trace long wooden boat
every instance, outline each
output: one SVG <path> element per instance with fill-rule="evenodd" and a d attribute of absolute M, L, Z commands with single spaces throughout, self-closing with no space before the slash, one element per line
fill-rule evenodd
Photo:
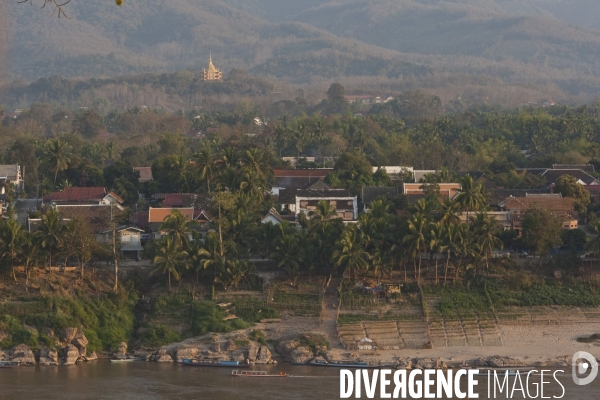
<path fill-rule="evenodd" d="M 180 363 L 184 365 L 192 366 L 211 367 L 239 368 L 249 368 L 253 366 L 253 364 L 243 363 L 245 362 L 233 361 L 211 360 L 202 360 L 186 359 L 182 359 Z"/>
<path fill-rule="evenodd" d="M 319 361 L 315 361 L 310 363 L 302 365 L 315 366 L 333 367 L 342 368 L 350 368 L 371 369 L 384 368 L 387 366 L 381 365 L 370 365 L 366 362 L 349 362 L 339 361 L 327 362 Z"/>
<path fill-rule="evenodd" d="M 0 361 L 0 368 L 14 368 L 19 366 L 19 364 L 18 362 L 4 361 Z"/>
<path fill-rule="evenodd" d="M 117 363 L 130 362 L 141 361 L 145 361 L 145 358 L 135 357 L 134 358 L 116 359 L 112 359 L 109 361 Z"/>
<path fill-rule="evenodd" d="M 252 377 L 275 378 L 281 378 L 290 376 L 287 373 L 281 372 L 278 374 L 268 374 L 267 371 L 244 371 L 234 370 L 231 375 L 233 376 L 246 377 Z"/>

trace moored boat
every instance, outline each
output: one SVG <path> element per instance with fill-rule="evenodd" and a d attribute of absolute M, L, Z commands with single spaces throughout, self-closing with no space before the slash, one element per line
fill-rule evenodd
<path fill-rule="evenodd" d="M 18 362 L 6 361 L 0 361 L 0 368 L 14 368 L 19 366 L 19 364 Z"/>
<path fill-rule="evenodd" d="M 286 377 L 290 376 L 288 374 L 283 372 L 279 372 L 279 374 L 268 374 L 267 371 L 244 371 L 234 370 L 231 375 L 233 376 L 248 377 L 263 377 L 279 378 Z"/>
<path fill-rule="evenodd" d="M 182 359 L 180 362 L 181 364 L 191 366 L 215 367 L 238 368 L 249 368 L 253 366 L 253 364 L 236 361 L 211 360 L 202 360 L 186 359 Z"/>
<path fill-rule="evenodd" d="M 366 362 L 355 362 L 335 361 L 331 362 L 321 361 L 315 361 L 308 364 L 303 365 L 323 366 L 328 367 L 349 368 L 372 369 L 383 368 L 388 367 L 383 365 L 370 365 Z"/>
<path fill-rule="evenodd" d="M 117 363 L 130 362 L 141 361 L 145 361 L 145 358 L 137 357 L 130 357 L 126 358 L 114 358 L 109 361 Z"/>

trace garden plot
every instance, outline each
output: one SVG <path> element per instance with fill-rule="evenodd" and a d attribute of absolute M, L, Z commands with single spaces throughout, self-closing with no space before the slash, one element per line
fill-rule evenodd
<path fill-rule="evenodd" d="M 428 312 L 429 333 L 433 347 L 497 346 L 502 346 L 501 335 L 494 317 L 483 295 L 476 293 L 466 293 L 443 291 L 439 293 L 422 295 Z"/>

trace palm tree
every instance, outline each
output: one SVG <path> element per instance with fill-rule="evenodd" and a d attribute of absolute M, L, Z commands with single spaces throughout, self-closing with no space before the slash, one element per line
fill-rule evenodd
<path fill-rule="evenodd" d="M 212 193 L 211 192 L 211 181 L 218 171 L 216 163 L 216 157 L 210 145 L 207 141 L 204 141 L 199 151 L 195 154 L 193 158 L 196 164 L 198 171 L 200 179 L 205 180 L 207 188 L 208 194 Z"/>
<path fill-rule="evenodd" d="M 364 238 L 361 231 L 355 226 L 349 226 L 343 233 L 341 238 L 338 243 L 338 247 L 332 255 L 332 259 L 335 265 L 343 268 L 344 273 L 351 272 L 356 280 L 359 272 L 367 273 L 369 266 L 370 255 L 365 249 L 365 245 Z"/>
<path fill-rule="evenodd" d="M 187 255 L 186 251 L 179 250 L 176 241 L 171 239 L 169 236 L 163 238 L 162 245 L 159 250 L 159 254 L 155 256 L 153 262 L 155 266 L 151 274 L 159 273 L 168 274 L 168 283 L 169 291 L 171 291 L 171 276 L 172 274 L 177 281 L 180 277 L 180 268 L 186 265 L 184 259 Z"/>
<path fill-rule="evenodd" d="M 332 219 L 337 217 L 337 213 L 336 208 L 331 205 L 330 201 L 326 200 L 322 200 L 317 203 L 316 209 L 309 211 L 308 215 L 313 222 L 318 223 L 326 223 Z"/>
<path fill-rule="evenodd" d="M 420 282 L 421 264 L 421 254 L 427 251 L 426 230 L 428 223 L 425 217 L 421 214 L 416 214 L 406 222 L 408 223 L 409 234 L 403 238 L 403 243 L 408 244 L 410 254 L 412 255 L 413 259 L 415 274 L 415 278 L 417 278 L 417 282 Z"/>
<path fill-rule="evenodd" d="M 301 256 L 297 238 L 294 233 L 286 233 L 278 241 L 272 254 L 272 258 L 276 262 L 278 267 L 284 269 L 292 281 L 294 286 L 300 270 L 300 260 Z"/>
<path fill-rule="evenodd" d="M 31 234 L 26 232 L 23 242 L 22 253 L 24 264 L 26 278 L 25 285 L 27 290 L 29 277 L 29 273 L 31 266 L 36 265 L 42 258 L 40 247 L 37 242 L 36 238 Z"/>
<path fill-rule="evenodd" d="M 254 233 L 254 237 L 257 243 L 257 247 L 258 247 L 261 254 L 266 255 L 268 261 L 270 260 L 272 251 L 274 247 L 274 243 L 277 236 L 276 226 L 270 221 L 266 223 L 261 223 L 256 229 Z"/>
<path fill-rule="evenodd" d="M 478 210 L 482 207 L 485 202 L 485 198 L 482 191 L 483 191 L 482 185 L 474 181 L 470 174 L 466 174 L 460 179 L 461 188 L 455 198 L 455 201 L 462 206 L 461 207 L 467 211 L 467 220 L 469 211 Z"/>
<path fill-rule="evenodd" d="M 14 261 L 18 258 L 22 251 L 24 238 L 25 233 L 21 224 L 20 224 L 14 219 L 10 219 L 4 226 L 1 232 L 0 240 L 2 256 L 11 259 L 11 272 L 14 280 L 16 281 L 16 276 L 14 268 Z"/>
<path fill-rule="evenodd" d="M 63 238 L 64 226 L 61 222 L 61 219 L 57 211 L 52 209 L 42 216 L 40 225 L 35 233 L 36 238 L 38 238 L 41 248 L 48 250 L 50 266 L 52 268 L 53 253 L 63 245 Z"/>
<path fill-rule="evenodd" d="M 210 253 L 207 251 L 199 233 L 196 231 L 192 231 L 192 240 L 187 242 L 186 246 L 186 250 L 188 257 L 188 261 L 191 267 L 195 270 L 196 274 L 196 281 L 198 284 L 198 276 L 200 271 L 205 269 L 205 260 L 210 257 Z"/>
<path fill-rule="evenodd" d="M 482 213 L 476 215 L 475 224 L 475 229 L 478 235 L 477 242 L 484 257 L 486 266 L 486 271 L 489 267 L 489 256 L 493 253 L 495 249 L 503 249 L 503 243 L 501 239 L 496 236 L 503 229 L 494 217 L 490 217 L 486 214 Z"/>
<path fill-rule="evenodd" d="M 174 156 L 173 161 L 170 166 L 174 171 L 175 180 L 176 181 L 172 183 L 177 187 L 177 190 L 181 193 L 189 192 L 190 186 L 190 173 L 189 169 L 190 163 L 185 157 L 181 156 Z"/>
<path fill-rule="evenodd" d="M 52 139 L 47 141 L 44 147 L 44 161 L 50 170 L 55 172 L 54 181 L 54 185 L 56 185 L 57 176 L 60 171 L 67 169 L 70 160 L 72 148 L 68 143 L 58 139 Z"/>
<path fill-rule="evenodd" d="M 171 214 L 166 217 L 160 227 L 160 231 L 167 231 L 169 236 L 171 237 L 180 251 L 182 250 L 188 241 L 188 237 L 187 235 L 190 230 L 189 226 L 191 222 L 178 210 L 174 209 Z"/>
<path fill-rule="evenodd" d="M 263 179 L 267 180 L 267 172 L 270 167 L 269 163 L 265 155 L 264 151 L 260 150 L 256 148 L 250 148 L 244 152 L 244 155 L 242 160 L 243 164 Z"/>
<path fill-rule="evenodd" d="M 440 212 L 440 221 L 445 225 L 457 224 L 460 223 L 460 218 L 457 213 L 460 207 L 458 203 L 452 199 L 446 198 L 441 205 Z"/>
<path fill-rule="evenodd" d="M 446 227 L 440 222 L 430 224 L 430 228 L 428 238 L 428 247 L 435 256 L 435 271 L 436 279 L 435 278 L 436 285 L 439 281 L 438 274 L 438 259 L 439 255 L 445 252 L 447 248 L 445 241 L 446 231 Z"/>
<path fill-rule="evenodd" d="M 460 225 L 455 224 L 451 224 L 446 227 L 445 232 L 445 244 L 447 256 L 445 265 L 444 280 L 444 285 L 448 284 L 447 283 L 447 279 L 449 264 L 452 251 L 457 255 L 460 238 L 459 230 Z"/>

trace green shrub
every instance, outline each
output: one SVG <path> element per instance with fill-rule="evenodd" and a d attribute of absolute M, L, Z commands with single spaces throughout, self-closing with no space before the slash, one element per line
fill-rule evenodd
<path fill-rule="evenodd" d="M 249 326 L 241 319 L 235 319 L 227 321 L 224 321 L 225 316 L 224 312 L 213 303 L 209 301 L 198 301 L 193 303 L 192 333 L 195 335 L 204 335 L 208 333 L 229 332 L 239 329 L 245 329 Z"/>
<path fill-rule="evenodd" d="M 142 336 L 141 341 L 144 346 L 155 347 L 163 346 L 164 345 L 181 341 L 181 338 L 179 333 L 168 327 L 163 325 L 153 326 L 148 327 Z"/>
<path fill-rule="evenodd" d="M 262 345 L 266 345 L 266 337 L 263 331 L 259 330 L 254 330 L 250 332 L 250 338 L 253 340 L 258 342 Z"/>

